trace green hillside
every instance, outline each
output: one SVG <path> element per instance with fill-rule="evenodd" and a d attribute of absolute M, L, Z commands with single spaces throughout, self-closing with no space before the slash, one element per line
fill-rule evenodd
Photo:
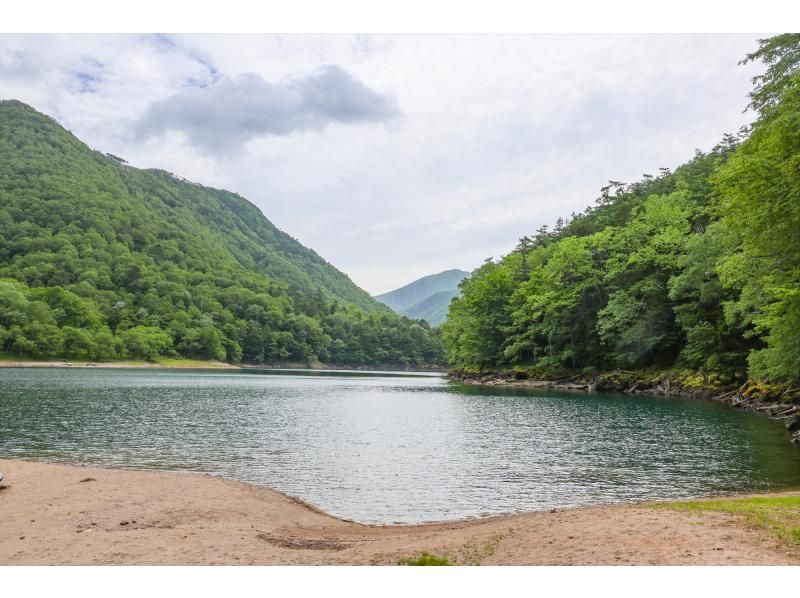
<path fill-rule="evenodd" d="M 573 372 L 589 373 L 617 368 L 696 369 L 703 379 L 742 380 L 748 376 L 791 384 L 800 382 L 800 106 L 800 34 L 786 34 L 766 40 L 746 61 L 761 60 L 769 67 L 764 75 L 755 79 L 750 107 L 760 115 L 754 125 L 726 138 L 708 153 L 700 152 L 673 173 L 666 170 L 628 185 L 612 180 L 593 206 L 548 231 L 544 226 L 532 237 L 524 237 L 509 255 L 481 266 L 462 286 L 463 296 L 452 303 L 443 336 L 451 366 L 470 370 L 513 368 L 544 377 Z"/>
<path fill-rule="evenodd" d="M 441 291 L 436 293 L 407 309 L 401 314 L 413 319 L 423 319 L 432 326 L 439 326 L 446 320 L 449 306 L 452 299 L 460 295 L 460 291 L 457 289 Z"/>
<path fill-rule="evenodd" d="M 93 151 L 50 118 L 17 101 L 1 101 L 0 106 L 0 312 L 0 346 L 4 352 L 29 356 L 150 357 L 160 354 L 255 362 L 302 360 L 347 364 L 432 363 L 439 359 L 438 340 L 426 324 L 398 318 L 321 257 L 272 225 L 253 204 L 234 194 L 184 181 L 165 171 L 133 169 L 118 158 Z"/>
<path fill-rule="evenodd" d="M 422 318 L 434 326 L 441 324 L 446 317 L 448 305 L 451 299 L 458 294 L 458 285 L 470 273 L 457 269 L 452 269 L 437 274 L 426 276 L 396 290 L 374 297 L 379 301 L 393 309 L 396 313 L 413 318 Z"/>

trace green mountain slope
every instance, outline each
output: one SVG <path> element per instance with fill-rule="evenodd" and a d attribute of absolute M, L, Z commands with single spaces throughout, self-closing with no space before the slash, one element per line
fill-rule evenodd
<path fill-rule="evenodd" d="M 321 257 L 273 226 L 254 205 L 234 193 L 196 185 L 163 171 L 133 169 L 118 158 L 93 151 L 50 118 L 17 101 L 1 101 L 0 114 L 0 278 L 7 279 L 0 293 L 0 348 L 10 353 L 35 355 L 138 356 L 173 354 L 240 361 L 320 360 L 341 363 L 422 363 L 436 360 L 438 338 L 422 325 L 398 318 Z"/>
<path fill-rule="evenodd" d="M 423 311 L 433 314 L 439 313 L 441 310 L 436 302 L 424 303 L 430 300 L 432 296 L 444 292 L 457 292 L 459 283 L 470 273 L 457 269 L 452 269 L 437 274 L 426 276 L 400 288 L 374 297 L 400 314 L 415 318 Z M 438 301 L 444 304 L 444 314 L 452 296 L 441 295 Z M 429 321 L 433 325 L 437 325 Z"/>
<path fill-rule="evenodd" d="M 413 319 L 423 319 L 428 322 L 431 326 L 439 326 L 446 320 L 449 306 L 452 299 L 460 295 L 460 290 L 453 290 L 441 291 L 432 295 L 403 312 L 403 315 Z"/>

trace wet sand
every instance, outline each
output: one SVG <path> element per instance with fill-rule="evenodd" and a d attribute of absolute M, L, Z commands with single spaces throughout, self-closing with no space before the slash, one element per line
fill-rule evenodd
<path fill-rule="evenodd" d="M 296 499 L 268 489 L 201 474 L 103 469 L 0 459 L 0 470 L 6 474 L 0 490 L 0 564 L 259 564 L 396 564 L 400 558 L 419 555 L 423 551 L 445 555 L 458 564 L 501 564 L 586 565 L 615 564 L 800 564 L 800 548 L 786 546 L 759 529 L 751 529 L 733 515 L 706 513 L 701 516 L 639 505 L 605 506 L 550 512 L 539 512 L 466 521 L 415 525 L 373 526 L 340 520 Z"/>

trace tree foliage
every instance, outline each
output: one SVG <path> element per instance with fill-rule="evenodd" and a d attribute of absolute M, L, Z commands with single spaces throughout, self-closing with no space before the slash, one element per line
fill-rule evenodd
<path fill-rule="evenodd" d="M 719 211 L 724 222 L 740 240 L 739 247 L 724 258 L 721 265 L 725 284 L 740 291 L 730 309 L 731 313 L 739 314 L 753 324 L 755 335 L 765 340 L 767 346 L 750 354 L 750 365 L 757 376 L 800 379 L 800 87 L 798 74 L 793 85 L 788 86 L 769 116 L 756 124 L 752 134 L 716 175 L 715 181 L 720 193 Z"/>
<path fill-rule="evenodd" d="M 797 85 L 797 80 L 795 76 L 800 70 L 800 33 L 784 33 L 770 38 L 759 40 L 759 48 L 754 52 L 749 54 L 740 62 L 744 64 L 759 61 L 765 64 L 768 68 L 764 73 L 753 78 L 754 88 L 750 94 L 751 101 L 748 107 L 764 115 L 773 107 L 778 105 L 787 87 Z"/>
<path fill-rule="evenodd" d="M 27 356 L 71 356 L 94 359 L 132 358 L 149 359 L 164 355 L 264 363 L 320 361 L 346 365 L 393 364 L 417 365 L 441 363 L 442 353 L 439 334 L 423 322 L 396 316 L 319 256 L 273 226 L 256 207 L 237 195 L 183 181 L 164 171 L 134 169 L 119 158 L 91 150 L 48 117 L 17 101 L 0 101 L 0 351 Z"/>
<path fill-rule="evenodd" d="M 740 378 L 746 374 L 789 382 L 800 382 L 800 73 L 800 35 L 788 34 L 761 41 L 759 50 L 745 60 L 764 60 L 768 71 L 756 79 L 750 105 L 761 113 L 751 128 L 726 137 L 708 153 L 697 152 L 693 159 L 673 172 L 667 169 L 629 185 L 610 180 L 593 207 L 564 221 L 550 233 L 544 226 L 532 237 L 525 237 L 509 255 L 480 267 L 461 284 L 462 296 L 452 302 L 443 337 L 447 358 L 453 367 L 469 369 L 527 367 L 542 375 L 613 368 L 690 367 Z"/>

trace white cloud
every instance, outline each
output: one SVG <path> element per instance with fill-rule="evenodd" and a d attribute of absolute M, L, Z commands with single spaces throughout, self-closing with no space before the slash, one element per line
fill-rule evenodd
<path fill-rule="evenodd" d="M 138 136 L 144 139 L 171 131 L 184 131 L 190 144 L 211 153 L 224 155 L 240 151 L 248 141 L 263 136 L 282 136 L 310 130 L 320 132 L 333 123 L 349 124 L 390 122 L 400 116 L 395 100 L 371 90 L 337 65 L 324 65 L 308 75 L 292 77 L 277 83 L 268 83 L 257 73 L 248 73 L 222 78 L 210 84 L 194 82 L 167 98 L 152 103 L 135 126 Z"/>

